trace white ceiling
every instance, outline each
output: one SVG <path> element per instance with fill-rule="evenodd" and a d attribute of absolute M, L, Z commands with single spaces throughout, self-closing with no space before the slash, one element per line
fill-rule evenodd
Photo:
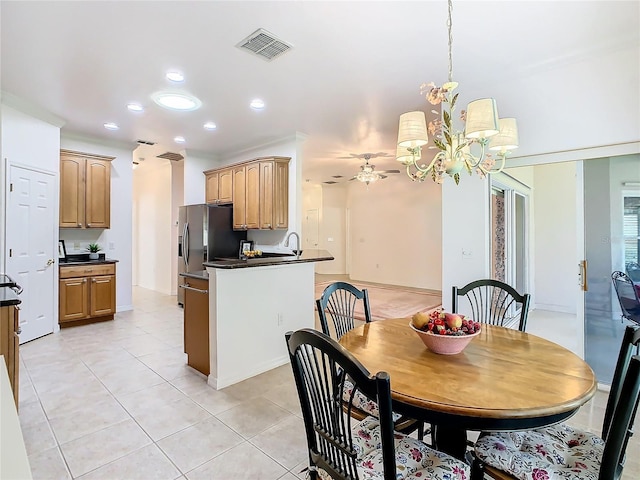
<path fill-rule="evenodd" d="M 354 175 L 362 161 L 348 158 L 350 153 L 386 152 L 394 156 L 398 116 L 405 111 L 432 108 L 418 93 L 421 82 L 444 83 L 447 73 L 446 1 L 319 2 L 119 1 L 30 2 L 1 1 L 1 89 L 65 119 L 63 133 L 132 142 L 141 139 L 160 143 L 173 151 L 195 151 L 216 157 L 301 132 L 306 135 L 303 175 L 315 182 L 327 180 L 334 174 Z M 454 79 L 460 83 L 460 103 L 488 95 L 497 99 L 499 115 L 518 117 L 521 147 L 517 155 L 528 155 L 639 140 L 640 1 L 455 1 L 453 16 L 453 43 Z M 200 98 L 203 107 L 194 112 L 176 113 L 161 109 L 149 98 L 153 92 L 170 87 L 163 74 L 169 69 L 180 69 L 187 77 L 181 88 Z M 295 47 L 270 63 L 239 50 L 234 45 L 261 27 Z M 256 96 L 267 102 L 265 111 L 253 112 L 247 105 Z M 399 168 L 391 157 L 373 160 L 379 169 Z M 129 113 L 125 104 L 136 101 L 146 106 L 144 114 Z M 201 126 L 207 120 L 219 125 L 216 132 L 206 132 Z M 103 129 L 104 122 L 116 122 L 121 129 L 113 132 Z M 187 138 L 184 147 L 172 141 L 177 134 Z"/>

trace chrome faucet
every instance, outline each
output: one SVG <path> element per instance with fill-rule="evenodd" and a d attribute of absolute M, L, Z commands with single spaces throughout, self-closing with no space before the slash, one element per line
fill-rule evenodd
<path fill-rule="evenodd" d="M 300 238 L 298 233 L 294 231 L 292 231 L 286 236 L 284 245 L 285 247 L 289 247 L 289 241 L 291 237 L 291 236 L 295 236 L 297 240 L 297 251 L 293 251 L 296 252 L 296 257 L 298 258 L 300 257 L 301 247 L 300 242 Z"/>

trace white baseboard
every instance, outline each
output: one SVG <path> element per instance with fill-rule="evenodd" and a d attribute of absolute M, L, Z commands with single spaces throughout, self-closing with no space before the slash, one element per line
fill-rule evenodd
<path fill-rule="evenodd" d="M 258 375 L 283 365 L 287 364 L 290 360 L 288 355 L 279 357 L 259 365 L 249 371 L 241 372 L 237 372 L 232 375 L 228 375 L 224 377 L 217 378 L 211 373 L 208 378 L 207 383 L 215 389 L 219 390 L 239 382 Z"/>
<path fill-rule="evenodd" d="M 542 310 L 560 313 L 571 314 L 575 315 L 576 313 L 575 308 L 569 307 L 571 306 L 566 306 L 550 304 L 537 303 L 535 306 L 535 310 Z"/>
<path fill-rule="evenodd" d="M 133 305 L 118 305 L 120 306 L 116 306 L 116 313 L 133 310 Z"/>

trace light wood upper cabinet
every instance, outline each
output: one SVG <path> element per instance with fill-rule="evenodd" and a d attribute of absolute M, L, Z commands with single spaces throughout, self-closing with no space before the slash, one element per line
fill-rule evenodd
<path fill-rule="evenodd" d="M 281 159 L 260 162 L 260 169 L 261 173 L 260 182 L 260 229 L 280 229 L 288 227 L 288 160 Z"/>
<path fill-rule="evenodd" d="M 206 203 L 233 203 L 233 226 L 234 230 L 259 229 L 288 229 L 288 174 L 290 157 L 263 157 L 254 160 L 223 169 L 205 171 Z"/>
<path fill-rule="evenodd" d="M 232 170 L 233 174 L 233 230 L 242 230 L 246 229 L 246 174 L 245 166 L 237 167 Z"/>
<path fill-rule="evenodd" d="M 224 169 L 226 170 L 212 171 L 205 172 L 205 196 L 207 204 L 228 204 L 233 202 L 233 173 L 232 169 Z"/>
<path fill-rule="evenodd" d="M 245 196 L 246 200 L 245 205 L 245 225 L 247 229 L 256 229 L 260 228 L 260 204 L 259 206 L 260 198 L 259 192 L 260 186 L 260 166 L 258 162 L 246 164 L 245 171 L 246 178 L 245 179 Z"/>
<path fill-rule="evenodd" d="M 59 227 L 64 228 L 110 228 L 110 181 L 111 161 L 115 158 L 65 150 L 61 150 L 60 163 L 60 208 Z"/>

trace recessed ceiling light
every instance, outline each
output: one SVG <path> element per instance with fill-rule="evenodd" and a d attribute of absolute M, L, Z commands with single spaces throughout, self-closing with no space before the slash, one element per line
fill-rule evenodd
<path fill-rule="evenodd" d="M 104 123 L 104 128 L 108 129 L 109 130 L 118 130 L 119 128 L 120 127 L 116 124 L 112 122 L 107 122 L 109 123 Z"/>
<path fill-rule="evenodd" d="M 172 92 L 157 92 L 152 95 L 152 99 L 159 105 L 168 109 L 184 111 L 193 111 L 201 107 L 201 101 L 195 97 L 186 93 Z"/>
<path fill-rule="evenodd" d="M 183 136 L 177 136 L 173 138 L 176 143 L 185 143 L 186 140 L 185 139 Z"/>
<path fill-rule="evenodd" d="M 209 130 L 215 130 L 217 127 L 215 123 L 211 122 L 206 122 L 203 126 L 204 129 Z"/>
<path fill-rule="evenodd" d="M 263 100 L 259 99 L 255 99 L 251 101 L 250 106 L 252 109 L 256 110 L 260 110 L 264 108 L 265 106 L 265 104 Z"/>
<path fill-rule="evenodd" d="M 184 80 L 184 76 L 181 72 L 177 71 L 168 71 L 166 74 L 166 78 L 171 81 L 174 82 L 183 82 Z"/>
<path fill-rule="evenodd" d="M 129 103 L 127 106 L 128 110 L 132 111 L 133 112 L 142 112 L 144 111 L 144 107 L 142 105 L 135 103 Z"/>

